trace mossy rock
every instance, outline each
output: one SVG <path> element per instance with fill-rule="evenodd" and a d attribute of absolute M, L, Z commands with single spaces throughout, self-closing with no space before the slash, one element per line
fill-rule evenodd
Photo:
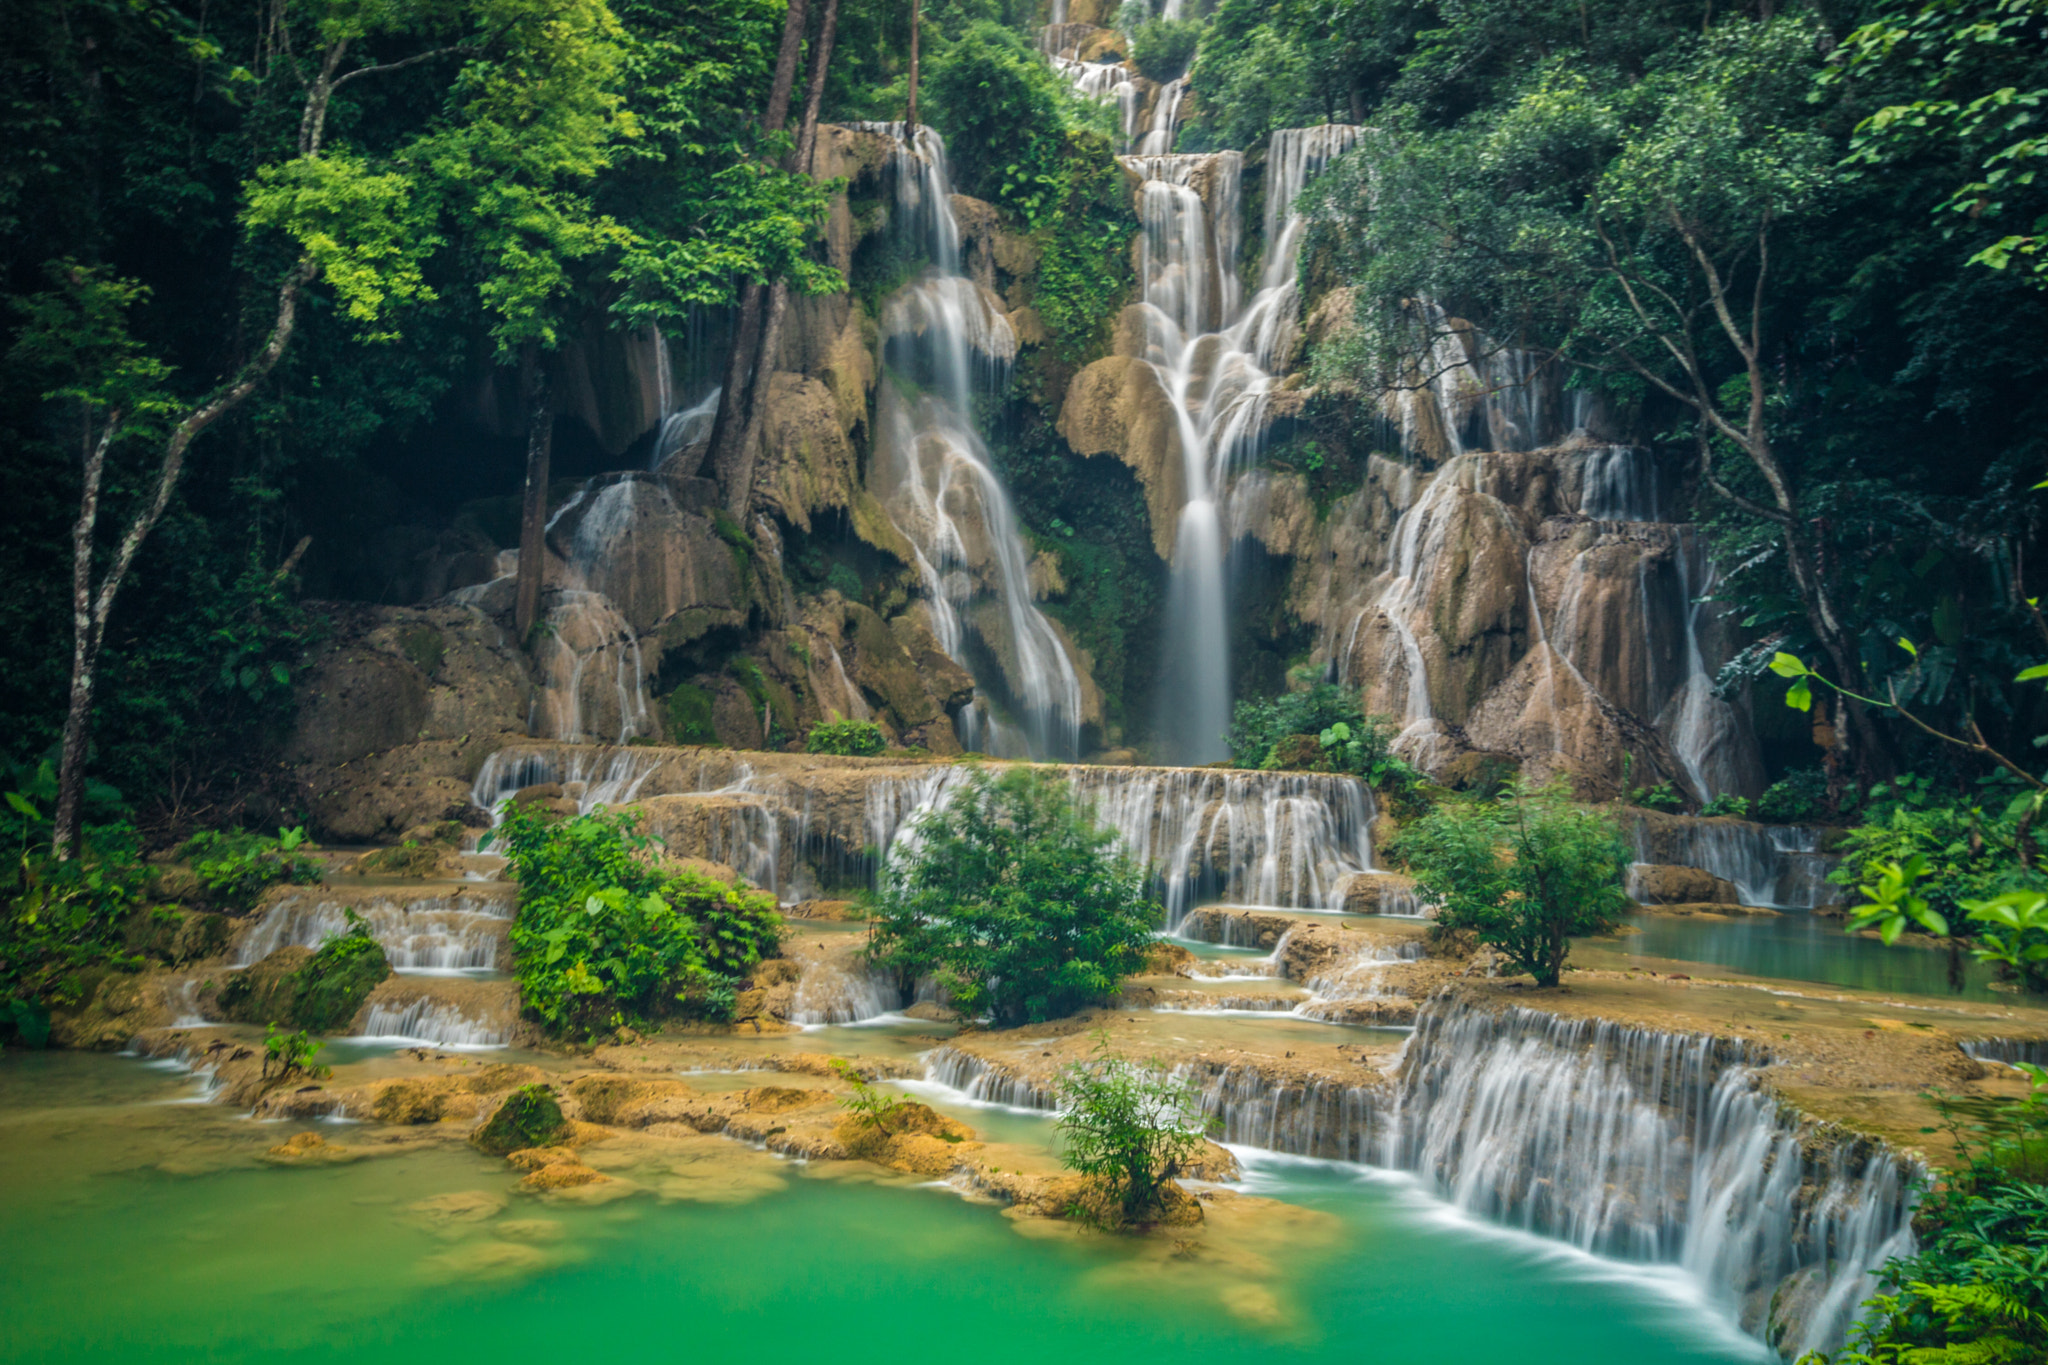
<path fill-rule="evenodd" d="M 124 931 L 126 946 L 155 960 L 175 966 L 218 955 L 225 951 L 231 938 L 231 926 L 227 917 L 216 913 L 187 910 L 174 906 L 159 906 L 133 914 Z"/>
<path fill-rule="evenodd" d="M 330 940 L 313 957 L 301 971 L 292 1009 L 299 1028 L 324 1033 L 345 1026 L 359 1011 L 373 989 L 391 974 L 391 968 L 381 946 L 365 936 Z"/>
<path fill-rule="evenodd" d="M 491 1116 L 471 1137 L 472 1144 L 486 1154 L 504 1156 L 523 1149 L 548 1146 L 569 1128 L 556 1099 L 544 1084 L 529 1084 L 511 1093 Z"/>
<path fill-rule="evenodd" d="M 390 1125 L 413 1125 L 437 1122 L 445 1115 L 446 1095 L 443 1089 L 415 1080 L 401 1080 L 382 1089 L 377 1093 L 372 1112 L 378 1122 Z"/>
<path fill-rule="evenodd" d="M 357 1013 L 372 990 L 392 973 L 381 947 L 367 937 L 332 940 L 317 952 L 297 946 L 278 949 L 256 965 L 229 975 L 216 1001 L 225 1017 L 233 1021 L 328 1033 L 347 1024 Z"/>

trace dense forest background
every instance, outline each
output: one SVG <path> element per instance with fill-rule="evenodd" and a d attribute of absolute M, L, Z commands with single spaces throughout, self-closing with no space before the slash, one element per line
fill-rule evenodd
<path fill-rule="evenodd" d="M 304 274 L 292 340 L 241 401 L 203 431 L 108 620 L 90 766 L 155 828 L 289 808 L 270 783 L 302 653 L 325 629 L 316 601 L 421 601 L 421 552 L 451 534 L 513 545 L 526 436 L 517 405 L 521 359 L 652 322 L 672 337 L 717 334 L 742 287 L 787 278 L 798 291 L 879 287 L 885 274 L 844 283 L 817 262 L 826 195 L 782 166 L 790 135 L 760 126 L 786 10 L 777 0 L 283 0 L 226 9 L 197 0 L 19 0 L 0 39 L 0 348 L 0 466 L 4 756 L 27 767 L 55 754 L 72 660 L 72 535 L 85 459 L 112 424 L 97 554 L 103 566 L 154 484 L 177 415 L 247 369 L 273 333 L 282 281 Z M 1318 224 L 1302 266 L 1309 299 L 1351 288 L 1360 326 L 1313 357 L 1325 391 L 1367 390 L 1400 369 L 1415 297 L 1561 358 L 1641 436 L 1707 475 L 1697 509 L 1757 649 L 1732 668 L 1770 688 L 1769 655 L 1789 649 L 1861 694 L 1904 702 L 1931 726 L 2026 756 L 2040 717 L 2015 675 L 2048 651 L 2033 568 L 2048 455 L 2048 320 L 2040 123 L 2048 96 L 2048 10 L 2034 0 L 1735 6 L 1652 0 L 1228 1 L 1168 19 L 1131 0 L 1113 18 L 1146 76 L 1188 79 L 1180 149 L 1259 148 L 1271 130 L 1332 120 L 1367 124 L 1372 136 L 1311 191 Z M 1046 414 L 1129 294 L 1131 216 L 1120 196 L 1112 110 L 1076 96 L 1033 45 L 1050 12 L 1021 0 L 932 0 L 918 8 L 919 115 L 947 135 L 956 183 L 1046 243 L 1042 308 L 1057 343 L 1015 375 L 1002 458 L 1031 536 L 1080 538 L 1100 587 L 1073 628 L 1105 666 L 1106 689 L 1143 687 L 1158 586 L 1120 556 L 1145 536 L 1136 496 L 1065 452 Z M 822 117 L 829 121 L 902 119 L 912 91 L 909 0 L 841 0 Z M 1862 775 L 1934 765 L 1960 783 L 1993 765 L 1876 710 L 1859 720 Z M 1317 480 L 1354 477 L 1375 421 L 1334 398 L 1317 412 Z M 588 425 L 563 415 L 553 429 L 557 479 L 619 465 Z M 1800 714 L 1760 706 L 1782 768 L 1815 760 Z M 323 145 L 307 154 L 309 94 L 326 80 Z M 1836 626 L 1815 629 L 1816 592 Z"/>

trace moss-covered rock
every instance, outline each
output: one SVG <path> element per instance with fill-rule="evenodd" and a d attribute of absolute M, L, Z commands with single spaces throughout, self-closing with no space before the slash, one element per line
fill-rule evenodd
<path fill-rule="evenodd" d="M 374 988 L 392 973 L 381 947 L 365 935 L 332 939 L 317 951 L 295 946 L 278 949 L 256 965 L 230 974 L 216 1001 L 225 1018 L 233 1021 L 325 1032 L 347 1025 Z"/>
<path fill-rule="evenodd" d="M 515 1151 L 549 1146 L 568 1128 L 559 1104 L 544 1084 L 530 1084 L 513 1091 L 471 1137 L 471 1144 L 489 1155 L 506 1156 Z"/>
<path fill-rule="evenodd" d="M 188 910 L 175 906 L 158 906 L 132 915 L 123 934 L 127 948 L 155 960 L 175 966 L 218 955 L 225 951 L 231 938 L 231 925 L 226 917 L 216 913 Z"/>

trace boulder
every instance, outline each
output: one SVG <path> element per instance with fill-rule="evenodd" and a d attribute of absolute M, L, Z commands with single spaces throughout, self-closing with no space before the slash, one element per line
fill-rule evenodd
<path fill-rule="evenodd" d="M 1627 890 L 1630 897 L 1640 903 L 1671 906 L 1709 904 L 1733 906 L 1739 902 L 1739 893 L 1732 883 L 1702 869 L 1676 865 L 1636 864 L 1629 869 Z"/>
<path fill-rule="evenodd" d="M 1132 468 L 1145 492 L 1155 550 L 1163 560 L 1171 561 L 1180 513 L 1187 499 L 1177 417 L 1170 399 L 1150 365 L 1135 356 L 1119 354 L 1094 361 L 1072 377 L 1060 413 L 1057 431 L 1078 455 L 1113 455 Z"/>

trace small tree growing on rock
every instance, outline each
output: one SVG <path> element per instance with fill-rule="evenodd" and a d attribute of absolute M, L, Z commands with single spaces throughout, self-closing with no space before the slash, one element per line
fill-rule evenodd
<path fill-rule="evenodd" d="M 1091 1061 L 1067 1066 L 1057 1081 L 1062 1158 L 1068 1168 L 1102 1182 L 1115 1202 L 1114 1211 L 1122 1226 L 1156 1222 L 1170 1216 L 1183 1200 L 1172 1178 L 1203 1147 L 1205 1126 L 1194 1089 L 1171 1078 L 1157 1063 L 1135 1064 L 1115 1053 L 1102 1033 Z"/>
<path fill-rule="evenodd" d="M 1438 909 L 1437 922 L 1442 928 L 1470 930 L 1545 987 L 1558 985 L 1573 936 L 1611 930 L 1628 904 L 1623 883 L 1633 852 L 1609 816 L 1572 804 L 1562 783 L 1538 786 L 1519 781 L 1497 801 L 1445 803 L 1400 835 L 1396 847 L 1416 879 L 1418 896 Z"/>
<path fill-rule="evenodd" d="M 1075 802 L 1070 786 L 1054 772 L 1016 767 L 998 778 L 976 770 L 949 804 L 920 821 L 884 871 L 875 904 L 877 925 L 869 956 L 878 965 L 910 977 L 935 976 L 964 1011 L 987 1011 L 1001 1027 L 1056 1018 L 1109 997 L 1142 964 L 1161 910 L 1146 889 L 1145 871 L 1113 849 L 1115 835 L 1097 824 L 1091 807 Z"/>

